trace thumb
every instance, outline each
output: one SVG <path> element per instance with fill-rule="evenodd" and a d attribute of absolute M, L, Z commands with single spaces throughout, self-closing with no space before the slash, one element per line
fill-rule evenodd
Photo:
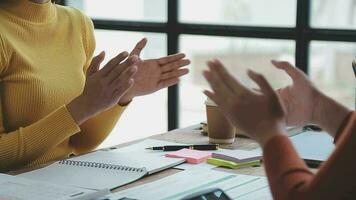
<path fill-rule="evenodd" d="M 272 60 L 271 63 L 277 68 L 281 70 L 284 70 L 290 77 L 293 81 L 297 80 L 299 78 L 304 75 L 304 73 L 296 67 L 295 67 L 291 64 L 289 62 L 283 61 L 278 61 Z"/>
<path fill-rule="evenodd" d="M 87 72 L 87 76 L 89 76 L 95 73 L 99 70 L 100 66 L 100 65 L 103 61 L 105 57 L 105 53 L 103 50 L 101 53 L 93 58 L 89 67 L 88 68 Z"/>
<path fill-rule="evenodd" d="M 138 55 L 136 56 L 140 57 L 141 52 L 145 47 L 147 43 L 147 38 L 144 38 L 140 40 L 136 45 L 130 54 L 130 56 L 134 55 Z"/>
<path fill-rule="evenodd" d="M 248 70 L 248 76 L 254 81 L 255 81 L 260 88 L 262 93 L 266 95 L 269 95 L 274 93 L 274 91 L 273 89 L 263 75 L 260 74 L 251 70 Z"/>

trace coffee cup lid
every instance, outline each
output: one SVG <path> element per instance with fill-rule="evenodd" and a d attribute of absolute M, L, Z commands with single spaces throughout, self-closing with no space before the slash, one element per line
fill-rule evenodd
<path fill-rule="evenodd" d="M 207 98 L 207 100 L 205 102 L 206 105 L 209 106 L 217 106 L 215 102 L 209 98 Z"/>

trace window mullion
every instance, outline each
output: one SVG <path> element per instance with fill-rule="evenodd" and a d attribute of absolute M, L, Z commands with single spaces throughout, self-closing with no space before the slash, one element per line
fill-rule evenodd
<path fill-rule="evenodd" d="M 310 40 L 308 36 L 308 33 L 310 29 L 310 0 L 298 0 L 297 3 L 297 11 L 296 32 L 296 46 L 295 65 L 299 68 L 306 73 L 308 73 L 308 69 L 309 49 Z"/>

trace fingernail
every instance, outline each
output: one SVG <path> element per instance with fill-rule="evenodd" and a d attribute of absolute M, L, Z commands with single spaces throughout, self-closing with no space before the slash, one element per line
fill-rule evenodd
<path fill-rule="evenodd" d="M 123 54 L 124 57 L 126 57 L 130 54 L 126 51 L 124 51 Z"/>
<path fill-rule="evenodd" d="M 105 51 L 100 52 L 97 56 L 98 57 L 103 57 L 105 55 Z"/>

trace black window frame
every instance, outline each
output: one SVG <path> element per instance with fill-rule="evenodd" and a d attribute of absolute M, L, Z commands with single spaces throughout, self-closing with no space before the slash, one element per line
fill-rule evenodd
<path fill-rule="evenodd" d="M 311 0 L 297 0 L 296 26 L 287 28 L 283 27 L 253 26 L 223 25 L 182 23 L 178 21 L 179 15 L 179 0 L 167 0 L 168 10 L 167 8 L 168 16 L 167 22 L 153 22 L 131 21 L 114 20 L 92 19 L 94 23 L 95 29 L 109 30 L 158 33 L 163 33 L 167 35 L 167 54 L 176 54 L 179 50 L 179 36 L 183 34 L 210 36 L 220 36 L 246 38 L 275 39 L 294 40 L 296 43 L 295 56 L 296 66 L 306 73 L 308 73 L 309 65 L 309 59 L 310 41 L 317 41 L 344 42 L 356 42 L 356 30 L 340 29 L 336 29 L 314 28 L 310 26 L 311 4 Z M 168 130 L 172 130 L 179 127 L 179 85 L 168 88 Z M 66 5 L 65 0 L 61 4 Z"/>

